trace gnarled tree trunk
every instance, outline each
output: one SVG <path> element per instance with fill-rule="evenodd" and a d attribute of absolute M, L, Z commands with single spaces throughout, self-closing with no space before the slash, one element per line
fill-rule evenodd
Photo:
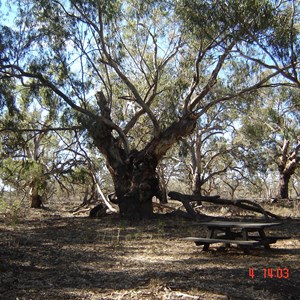
<path fill-rule="evenodd" d="M 155 196 L 160 199 L 162 196 L 159 186 L 159 180 L 156 172 L 157 160 L 155 156 L 146 155 L 142 152 L 132 151 L 128 163 L 122 168 L 124 168 L 123 172 L 118 173 L 112 172 L 112 175 L 114 183 L 120 211 L 120 215 L 131 219 L 150 218 L 153 212 L 152 201 L 152 197 Z"/>
<path fill-rule="evenodd" d="M 162 200 L 162 193 L 159 187 L 159 179 L 156 170 L 159 161 L 172 146 L 175 143 L 183 136 L 190 134 L 196 126 L 197 116 L 192 114 L 180 119 L 172 124 L 165 130 L 155 134 L 143 150 L 138 151 L 134 149 L 129 151 L 126 139 L 119 130 L 119 137 L 115 137 L 111 132 L 115 129 L 108 123 L 111 121 L 109 109 L 103 94 L 99 92 L 98 96 L 101 115 L 105 116 L 106 122 L 103 119 L 83 118 L 79 121 L 88 129 L 89 133 L 93 139 L 95 145 L 106 158 L 107 166 L 113 179 L 115 191 L 121 216 L 130 219 L 138 219 L 151 217 L 153 213 L 152 199 L 153 195 Z"/>

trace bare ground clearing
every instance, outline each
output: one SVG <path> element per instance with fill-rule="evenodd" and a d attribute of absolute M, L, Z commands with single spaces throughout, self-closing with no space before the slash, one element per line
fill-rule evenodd
<path fill-rule="evenodd" d="M 168 219 L 160 218 L 136 224 L 120 220 L 112 215 L 101 219 L 91 219 L 55 211 L 33 211 L 16 224 L 8 224 L 4 218 L 0 219 L 0 299 L 8 300 L 15 299 L 23 300 L 58 299 L 279 299 L 299 299 L 300 291 L 300 218 L 283 220 L 284 225 L 267 230 L 274 235 L 290 235 L 292 239 L 279 241 L 273 246 L 271 253 L 261 249 L 252 250 L 250 255 L 244 255 L 242 250 L 236 249 L 221 251 L 215 245 L 210 252 L 202 252 L 201 248 L 181 239 L 187 236 L 206 236 L 205 228 L 200 227 L 197 223 L 181 219 Z M 279 278 L 264 278 L 263 268 L 279 268 L 289 268 L 289 279 Z M 252 279 L 248 274 L 249 268 L 254 268 L 256 276 Z"/>

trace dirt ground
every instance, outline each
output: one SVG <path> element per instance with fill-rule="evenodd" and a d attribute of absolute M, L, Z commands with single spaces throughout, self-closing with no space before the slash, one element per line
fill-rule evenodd
<path fill-rule="evenodd" d="M 183 237 L 192 236 L 205 237 L 206 229 L 194 221 L 162 217 L 137 223 L 120 220 L 115 216 L 107 216 L 101 219 L 90 219 L 86 215 L 78 216 L 52 210 L 33 210 L 16 222 L 8 222 L 6 218 L 0 218 L 0 299 L 8 300 L 15 299 L 21 300 L 80 299 L 230 299 L 299 299 L 300 289 L 300 218 L 285 218 L 282 226 L 269 228 L 266 232 L 275 235 L 291 236 L 291 239 L 279 241 L 271 246 L 273 250 L 253 249 L 249 255 L 245 255 L 242 250 L 235 248 L 222 250 L 217 245 L 212 247 L 210 251 L 204 252 L 192 242 L 183 241 Z M 264 271 L 271 267 L 280 278 L 264 278 Z M 254 279 L 249 274 L 249 269 L 254 270 Z"/>

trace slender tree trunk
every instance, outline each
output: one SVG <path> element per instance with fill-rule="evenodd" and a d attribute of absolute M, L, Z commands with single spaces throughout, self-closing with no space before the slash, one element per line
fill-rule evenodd
<path fill-rule="evenodd" d="M 31 198 L 31 208 L 42 208 L 42 196 L 41 196 L 37 194 L 38 195 L 32 195 Z"/>
<path fill-rule="evenodd" d="M 38 194 L 37 184 L 35 180 L 33 180 L 30 185 L 30 190 L 29 194 L 31 203 L 31 208 L 41 208 L 43 204 L 42 203 L 42 196 Z"/>
<path fill-rule="evenodd" d="M 284 174 L 280 174 L 279 183 L 278 190 L 279 188 L 279 194 L 280 198 L 285 199 L 289 198 L 289 181 L 291 177 L 291 176 Z"/>
<path fill-rule="evenodd" d="M 160 203 L 163 204 L 167 204 L 168 202 L 167 193 L 167 189 L 165 185 L 164 184 L 160 184 L 160 188 L 162 196 L 160 200 Z"/>
<path fill-rule="evenodd" d="M 161 193 L 161 198 L 159 199 L 161 204 L 166 204 L 168 203 L 167 196 L 167 180 L 165 179 L 165 175 L 163 166 L 160 166 L 157 170 L 159 178 L 159 185 Z"/>
<path fill-rule="evenodd" d="M 289 140 L 285 140 L 283 144 L 281 149 L 282 151 L 278 166 L 279 173 L 278 196 L 280 198 L 286 199 L 289 198 L 289 182 L 291 177 L 295 172 L 298 166 L 299 162 L 298 152 L 300 147 L 300 142 L 298 142 L 297 146 L 292 150 L 294 151 L 289 151 L 290 149 L 290 144 Z"/>
<path fill-rule="evenodd" d="M 200 173 L 196 171 L 194 175 L 193 174 L 193 178 L 192 189 L 193 195 L 197 195 L 201 196 L 202 194 L 202 182 L 200 176 L 201 178 L 201 174 Z"/>
<path fill-rule="evenodd" d="M 192 190 L 193 195 L 196 195 L 201 196 L 202 194 L 202 187 L 204 183 L 203 182 L 201 178 L 202 166 L 202 155 L 201 151 L 202 143 L 202 139 L 201 141 L 202 135 L 200 134 L 199 133 L 196 137 L 195 141 L 193 142 L 193 146 L 190 147 L 191 156 L 193 169 L 193 173 Z M 201 204 L 201 201 L 198 201 L 198 204 Z"/>

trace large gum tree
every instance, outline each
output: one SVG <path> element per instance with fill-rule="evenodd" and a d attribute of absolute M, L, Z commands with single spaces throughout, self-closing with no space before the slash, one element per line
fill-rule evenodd
<path fill-rule="evenodd" d="M 268 88 L 283 81 L 296 86 L 299 63 L 296 56 L 280 61 L 276 60 L 278 49 L 294 47 L 294 43 L 297 39 L 295 22 L 283 17 L 296 6 L 282 1 L 262 1 L 248 0 L 206 1 L 194 0 L 190 1 L 129 0 L 125 1 L 91 0 L 25 0 L 8 2 L 12 10 L 3 9 L 2 22 L 0 33 L 0 79 L 3 92 L 8 93 L 5 87 L 9 84 L 21 84 L 35 93 L 46 88 L 60 99 L 60 114 L 64 115 L 64 126 L 80 124 L 86 129 L 97 148 L 104 156 L 113 181 L 121 215 L 130 218 L 150 217 L 152 213 L 152 196 L 161 196 L 156 168 L 158 163 L 170 148 L 183 137 L 192 134 L 198 121 L 213 106 L 221 102 L 233 100 L 261 88 Z M 242 79 L 232 66 L 237 61 L 248 68 Z M 13 97 L 0 97 L 8 102 L 17 101 L 18 94 Z M 291 32 L 287 42 L 279 30 Z M 296 15 L 290 14 L 291 20 L 296 20 Z M 286 28 L 281 25 L 287 23 Z"/>

